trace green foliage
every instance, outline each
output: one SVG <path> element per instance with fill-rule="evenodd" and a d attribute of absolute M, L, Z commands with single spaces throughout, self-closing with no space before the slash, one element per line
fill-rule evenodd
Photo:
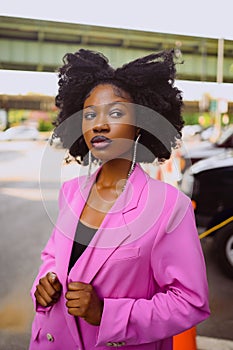
<path fill-rule="evenodd" d="M 214 124 L 215 122 L 215 114 L 210 112 L 202 112 L 204 113 L 196 112 L 185 112 L 183 116 L 184 122 L 185 120 L 185 125 L 189 125 L 200 124 L 205 128 Z M 229 124 L 232 124 L 233 122 L 233 114 L 228 114 L 229 120 Z"/>
<path fill-rule="evenodd" d="M 39 120 L 38 126 L 38 130 L 42 132 L 47 131 L 52 131 L 54 127 L 51 122 L 52 121 Z"/>
<path fill-rule="evenodd" d="M 185 114 L 184 112 L 183 118 L 185 122 L 185 125 L 191 125 L 198 124 L 198 119 L 200 115 L 200 113 L 196 112 L 192 113 L 186 112 Z"/>
<path fill-rule="evenodd" d="M 8 117 L 10 125 L 18 124 L 27 120 L 28 120 L 30 111 L 24 110 L 15 110 L 11 109 L 13 110 L 9 110 L 8 115 Z"/>
<path fill-rule="evenodd" d="M 232 124 L 233 122 L 233 114 L 228 114 L 229 118 L 229 124 Z"/>

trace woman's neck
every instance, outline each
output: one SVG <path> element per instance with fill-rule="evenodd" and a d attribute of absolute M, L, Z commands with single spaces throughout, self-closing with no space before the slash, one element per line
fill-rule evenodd
<path fill-rule="evenodd" d="M 96 182 L 97 186 L 103 187 L 106 188 L 112 188 L 123 187 L 128 178 L 128 176 L 131 166 L 132 162 L 130 160 L 122 159 L 114 159 L 103 164 L 103 165 L 98 175 Z"/>

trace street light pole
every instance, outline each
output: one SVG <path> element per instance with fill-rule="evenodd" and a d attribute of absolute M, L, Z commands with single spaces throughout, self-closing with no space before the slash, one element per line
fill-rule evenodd
<path fill-rule="evenodd" d="M 222 83 L 223 81 L 223 69 L 224 51 L 224 40 L 223 38 L 219 38 L 218 41 L 218 48 L 217 65 L 217 83 Z"/>
<path fill-rule="evenodd" d="M 219 38 L 218 41 L 218 47 L 217 66 L 217 83 L 219 84 L 219 88 L 223 81 L 223 70 L 224 52 L 224 40 L 223 38 Z M 215 120 L 215 124 L 217 131 L 217 135 L 219 136 L 221 132 L 221 114 L 219 108 L 219 99 L 218 97 L 217 104 Z"/>

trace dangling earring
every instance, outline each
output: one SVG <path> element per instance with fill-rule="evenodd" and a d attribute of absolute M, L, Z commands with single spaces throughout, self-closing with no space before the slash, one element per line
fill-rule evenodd
<path fill-rule="evenodd" d="M 132 162 L 131 167 L 128 174 L 128 178 L 131 175 L 135 167 L 136 162 L 137 150 L 138 143 L 141 135 L 140 133 L 137 137 L 136 141 L 135 139 L 134 148 Z"/>
<path fill-rule="evenodd" d="M 91 175 L 92 163 L 92 155 L 90 150 L 89 149 L 88 156 L 88 179 L 89 179 Z"/>

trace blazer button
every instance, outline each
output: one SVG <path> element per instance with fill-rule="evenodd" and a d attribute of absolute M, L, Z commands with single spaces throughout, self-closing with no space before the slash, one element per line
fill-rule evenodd
<path fill-rule="evenodd" d="M 125 342 L 109 342 L 105 344 L 108 346 L 111 347 L 120 347 L 125 345 Z"/>
<path fill-rule="evenodd" d="M 46 333 L 48 334 L 45 336 L 47 336 L 47 340 L 51 342 L 55 341 L 54 340 L 54 338 L 50 333 Z"/>

